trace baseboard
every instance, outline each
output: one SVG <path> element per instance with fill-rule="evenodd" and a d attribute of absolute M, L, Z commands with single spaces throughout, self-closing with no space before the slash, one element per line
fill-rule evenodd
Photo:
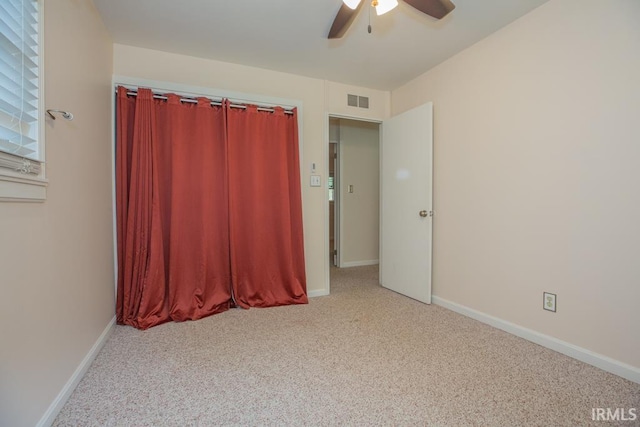
<path fill-rule="evenodd" d="M 341 268 L 353 267 L 364 266 L 375 265 L 379 264 L 379 260 L 375 259 L 377 260 L 365 260 L 361 261 L 343 262 L 341 266 Z"/>
<path fill-rule="evenodd" d="M 640 382 L 640 369 L 611 358 L 574 345 L 558 339 L 486 314 L 467 307 L 436 296 L 432 296 L 433 303 L 463 315 L 474 319 L 530 341 L 573 358 L 639 384 Z"/>
<path fill-rule="evenodd" d="M 104 345 L 111 333 L 116 323 L 115 315 L 90 350 L 81 362 L 55 399 L 51 404 L 36 426 L 39 427 L 46 427 L 51 426 L 62 408 L 67 401 L 90 366 Z"/>
<path fill-rule="evenodd" d="M 320 290 L 316 290 L 308 291 L 307 295 L 311 298 L 313 297 L 328 296 L 329 294 L 329 292 L 325 289 L 318 289 Z"/>

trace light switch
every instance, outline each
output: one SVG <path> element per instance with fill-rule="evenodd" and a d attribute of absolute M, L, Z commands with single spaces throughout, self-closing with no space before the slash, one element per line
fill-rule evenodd
<path fill-rule="evenodd" d="M 311 175 L 311 179 L 310 186 L 313 187 L 320 187 L 321 185 L 321 176 L 319 175 Z"/>

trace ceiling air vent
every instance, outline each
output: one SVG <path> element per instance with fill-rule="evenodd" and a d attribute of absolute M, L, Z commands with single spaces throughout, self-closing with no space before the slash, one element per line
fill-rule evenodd
<path fill-rule="evenodd" d="M 348 97 L 347 104 L 348 106 L 357 107 L 358 105 L 358 96 L 356 95 L 349 94 L 347 95 Z"/>

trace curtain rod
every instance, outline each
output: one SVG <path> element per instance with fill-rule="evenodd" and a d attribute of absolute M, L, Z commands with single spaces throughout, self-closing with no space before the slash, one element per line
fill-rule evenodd
<path fill-rule="evenodd" d="M 181 97 L 180 98 L 180 102 L 189 103 L 196 103 L 199 101 L 195 98 Z M 153 93 L 153 99 L 169 100 L 167 96 L 161 94 Z M 266 107 L 262 107 L 258 106 L 257 109 L 259 111 L 271 112 L 275 112 L 274 108 Z M 229 106 L 233 108 L 245 109 L 248 107 L 243 104 L 234 104 L 230 103 Z M 133 90 L 127 89 L 127 96 L 137 96 L 137 91 Z M 220 106 L 223 104 L 219 101 L 211 100 L 211 105 L 216 106 Z M 293 114 L 293 111 L 284 109 L 284 114 Z M 117 94 L 117 87 L 116 92 Z"/>

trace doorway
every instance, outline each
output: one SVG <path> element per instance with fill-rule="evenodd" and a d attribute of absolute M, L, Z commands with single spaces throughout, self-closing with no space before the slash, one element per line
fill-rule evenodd
<path fill-rule="evenodd" d="M 380 123 L 336 117 L 329 117 L 328 193 L 329 203 L 329 263 L 332 268 L 339 268 L 379 264 L 380 186 Z"/>
<path fill-rule="evenodd" d="M 335 116 L 328 118 L 330 140 L 336 143 L 338 160 L 334 175 L 334 224 L 329 232 L 335 233 L 334 244 L 337 254 L 337 268 L 364 265 L 377 265 L 381 286 L 426 303 L 431 301 L 432 234 L 433 222 L 433 103 L 429 102 L 380 122 L 375 122 Z M 369 205 L 377 220 L 379 229 L 375 230 L 376 244 L 368 246 L 379 248 L 373 259 L 362 258 L 354 261 L 345 255 L 353 241 L 353 230 L 365 223 L 364 218 L 371 213 L 366 208 L 354 209 L 345 208 L 350 196 L 360 194 L 362 181 L 355 182 L 356 177 L 344 176 L 349 172 L 357 173 L 361 169 L 364 157 L 354 156 L 355 162 L 345 158 L 349 129 L 359 127 L 367 124 L 377 132 L 373 145 L 377 148 L 376 206 Z M 326 260 L 326 295 L 331 292 L 331 273 L 333 261 Z M 328 245 L 329 237 L 327 232 L 326 237 Z"/>

